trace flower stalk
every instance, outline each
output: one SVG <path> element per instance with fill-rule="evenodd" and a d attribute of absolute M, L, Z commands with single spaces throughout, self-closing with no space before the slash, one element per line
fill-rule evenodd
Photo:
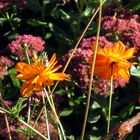
<path fill-rule="evenodd" d="M 74 48 L 68 60 L 65 65 L 64 70 L 63 68 L 63 72 L 65 72 L 74 54 L 76 50 L 83 38 L 87 31 L 93 20 L 98 12 L 100 8 L 100 5 L 93 14 L 91 18 L 87 24 L 84 30 L 78 40 L 75 46 L 74 47 Z M 60 81 L 57 81 L 52 90 L 50 94 L 51 95 L 53 93 L 59 82 Z M 101 6 L 105 3 L 106 0 L 102 0 L 104 1 L 100 0 L 102 1 Z"/>
<path fill-rule="evenodd" d="M 60 121 L 56 111 L 55 106 L 53 102 L 52 96 L 49 97 L 47 92 L 45 88 L 44 87 L 44 91 L 46 94 L 47 99 L 52 110 L 56 118 L 56 120 L 60 127 L 61 132 L 60 135 L 62 132 L 62 135 L 64 139 L 65 140 L 66 140 L 66 138 L 63 127 Z"/>
<path fill-rule="evenodd" d="M 102 8 L 102 0 L 100 0 L 99 17 L 98 26 L 96 38 L 96 43 L 95 48 L 94 55 L 92 63 L 92 67 L 91 72 L 90 80 L 88 93 L 87 96 L 88 94 L 86 108 L 85 112 L 83 125 L 82 130 L 81 136 L 80 140 L 84 140 L 85 131 L 86 127 L 87 119 L 89 110 L 90 102 L 91 94 L 93 79 L 94 71 L 95 67 L 96 57 L 98 46 L 99 37 L 100 31 L 101 22 Z"/>
<path fill-rule="evenodd" d="M 42 91 L 42 96 L 43 104 L 45 105 L 44 108 L 46 120 L 46 124 L 47 132 L 48 140 L 50 140 L 50 132 L 48 119 L 46 106 L 45 103 L 46 105 L 44 94 Z"/>
<path fill-rule="evenodd" d="M 107 131 L 108 134 L 110 130 L 110 128 L 111 116 L 111 112 L 112 100 L 113 86 L 113 76 L 111 76 L 110 83 L 110 92 L 109 101 L 109 105 L 108 118 Z"/>
<path fill-rule="evenodd" d="M 42 138 L 45 140 L 48 140 L 46 137 L 37 130 L 35 129 L 27 123 L 22 120 L 19 116 L 16 116 L 17 120 L 21 123 L 23 124 L 37 134 Z M 1 107 L 0 106 L 0 111 L 4 111 L 2 112 L 7 113 L 10 115 L 10 111 Z"/>

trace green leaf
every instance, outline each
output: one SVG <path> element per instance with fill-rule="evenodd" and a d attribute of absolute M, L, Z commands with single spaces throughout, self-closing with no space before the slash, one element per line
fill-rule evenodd
<path fill-rule="evenodd" d="M 0 18 L 0 24 L 1 26 L 8 20 L 6 18 Z"/>
<path fill-rule="evenodd" d="M 73 111 L 73 109 L 65 108 L 60 114 L 60 116 L 69 116 Z"/>
<path fill-rule="evenodd" d="M 99 104 L 95 101 L 94 100 L 89 110 L 88 122 L 91 123 L 95 123 L 100 119 L 101 115 L 100 116 L 101 112 L 101 108 Z"/>
<path fill-rule="evenodd" d="M 90 109 L 88 120 L 89 123 L 95 123 L 99 120 L 101 116 L 100 113 L 101 111 L 96 109 L 91 111 Z"/>
<path fill-rule="evenodd" d="M 100 140 L 101 138 L 102 137 L 98 137 L 90 135 L 89 138 L 89 140 Z"/>
<path fill-rule="evenodd" d="M 10 114 L 15 117 L 18 116 L 19 116 L 19 114 L 21 111 L 25 106 L 23 106 L 23 102 L 28 99 L 24 98 L 19 98 L 19 99 L 16 104 L 16 105 L 13 106 L 11 110 L 9 110 Z"/>
<path fill-rule="evenodd" d="M 140 1 L 138 0 L 131 0 L 126 6 L 127 8 L 131 8 L 132 10 L 136 11 L 140 9 Z"/>
<path fill-rule="evenodd" d="M 13 68 L 9 70 L 8 73 L 9 74 L 11 79 L 14 86 L 20 88 L 20 80 L 16 78 L 13 77 L 17 74 L 17 73 L 15 69 Z"/>
<path fill-rule="evenodd" d="M 18 128 L 14 130 L 15 132 L 24 134 L 26 136 L 31 136 L 33 132 L 32 133 L 31 129 L 25 128 Z"/>
<path fill-rule="evenodd" d="M 121 116 L 121 118 L 123 118 L 127 117 L 132 114 L 132 113 L 134 109 L 134 105 L 132 104 L 130 105 L 125 107 L 122 111 L 119 116 Z"/>
<path fill-rule="evenodd" d="M 74 136 L 72 135 L 68 136 L 66 136 L 67 138 L 67 140 L 75 140 Z"/>
<path fill-rule="evenodd" d="M 33 11 L 37 12 L 41 11 L 41 6 L 38 0 L 27 0 L 27 7 Z"/>
<path fill-rule="evenodd" d="M 51 29 L 54 33 L 54 35 L 56 38 L 56 39 L 58 42 L 60 46 L 64 46 L 67 45 L 65 46 L 69 45 L 69 47 L 72 43 L 72 41 L 70 37 L 67 33 L 68 32 L 64 31 L 65 30 L 56 25 L 53 25 Z"/>
<path fill-rule="evenodd" d="M 32 20 L 28 20 L 27 23 L 28 24 L 34 27 L 45 26 L 47 26 L 47 22 L 43 22 L 35 19 L 30 19 Z"/>
<path fill-rule="evenodd" d="M 131 75 L 138 77 L 140 77 L 140 66 L 134 67 L 136 66 L 132 66 L 130 70 Z"/>

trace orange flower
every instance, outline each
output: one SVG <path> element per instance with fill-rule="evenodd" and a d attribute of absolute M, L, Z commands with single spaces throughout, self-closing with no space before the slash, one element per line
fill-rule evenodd
<path fill-rule="evenodd" d="M 56 54 L 53 54 L 53 55 L 50 61 L 47 66 L 46 66 L 41 63 L 40 59 L 36 58 L 34 58 L 34 63 L 30 64 L 29 64 L 22 62 L 18 62 L 15 67 L 16 71 L 20 72 L 21 73 L 14 77 L 22 80 L 26 80 L 26 81 L 21 87 L 20 91 L 21 95 L 25 97 L 29 97 L 31 95 L 32 91 L 38 91 L 42 90 L 45 86 L 50 86 L 54 84 L 54 80 L 59 80 L 59 81 L 67 79 L 68 77 L 69 76 L 64 73 L 56 73 L 57 70 L 62 67 L 61 65 L 55 66 L 57 63 L 56 58 Z"/>
<path fill-rule="evenodd" d="M 117 79 L 117 78 L 121 77 L 125 80 L 128 81 L 130 77 L 129 70 L 133 63 L 128 62 L 127 60 L 134 57 L 133 55 L 135 50 L 132 48 L 127 49 L 125 45 L 120 41 L 117 42 L 111 46 L 106 46 L 103 48 L 98 47 L 96 59 L 95 69 L 94 72 L 95 76 L 99 76 L 107 80 L 111 79 L 111 76 L 113 76 L 113 79 Z M 89 59 L 90 67 L 92 64 L 93 58 L 93 54 Z"/>

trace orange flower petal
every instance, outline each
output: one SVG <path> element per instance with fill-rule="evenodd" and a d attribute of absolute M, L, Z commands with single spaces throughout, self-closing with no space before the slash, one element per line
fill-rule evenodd
<path fill-rule="evenodd" d="M 113 49 L 116 54 L 122 55 L 124 52 L 126 47 L 125 46 L 121 41 L 119 41 L 115 43 L 112 48 L 113 48 Z"/>
<path fill-rule="evenodd" d="M 27 64 L 23 62 L 18 62 L 15 67 L 16 71 L 21 72 L 22 74 L 23 70 L 23 69 Z"/>
<path fill-rule="evenodd" d="M 122 56 L 123 59 L 128 59 L 136 57 L 134 56 L 133 55 L 135 51 L 135 49 L 133 48 L 129 48 L 131 49 L 127 49 Z"/>
<path fill-rule="evenodd" d="M 129 71 L 124 69 L 120 69 L 119 71 L 119 75 L 124 79 L 127 81 L 129 81 L 130 76 Z"/>
<path fill-rule="evenodd" d="M 27 97 L 31 96 L 33 89 L 34 88 L 32 84 L 30 83 L 23 83 L 20 89 L 21 96 L 26 97 Z"/>
<path fill-rule="evenodd" d="M 49 79 L 54 80 L 60 80 L 60 81 L 68 78 L 69 75 L 67 75 L 64 73 L 52 73 L 49 77 Z"/>
<path fill-rule="evenodd" d="M 56 58 L 56 54 L 53 54 L 53 55 L 48 65 L 48 66 L 43 65 L 40 60 L 40 59 L 31 64 L 27 64 L 23 62 L 21 62 L 17 63 L 16 67 L 14 68 L 21 73 L 14 77 L 22 80 L 26 80 L 26 84 L 25 82 L 21 87 L 20 91 L 22 96 L 27 97 L 29 97 L 31 95 L 32 91 L 39 91 L 43 89 L 45 85 L 46 86 L 50 86 L 54 84 L 54 80 L 64 80 L 69 77 L 64 73 L 53 73 L 56 72 L 59 68 L 63 67 L 61 65 L 55 66 L 57 63 Z"/>
<path fill-rule="evenodd" d="M 130 75 L 129 74 L 129 68 L 134 64 L 129 62 L 126 60 L 134 57 L 133 55 L 135 51 L 134 48 L 128 49 L 126 49 L 126 46 L 120 41 L 119 41 L 117 42 L 111 46 L 105 46 L 103 49 L 99 47 L 98 48 L 96 59 L 95 69 L 95 73 L 94 71 L 95 76 L 99 76 L 103 78 L 104 79 L 110 79 L 112 75 L 115 80 L 117 77 L 121 77 L 126 80 L 129 80 Z M 89 59 L 89 61 L 90 67 L 91 67 L 93 59 L 93 55 L 91 55 Z"/>
<path fill-rule="evenodd" d="M 22 80 L 27 80 L 35 77 L 37 75 L 35 74 L 19 74 L 16 76 L 14 77 Z"/>

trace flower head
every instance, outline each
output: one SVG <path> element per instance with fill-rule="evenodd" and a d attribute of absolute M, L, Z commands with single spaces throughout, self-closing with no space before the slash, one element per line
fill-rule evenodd
<path fill-rule="evenodd" d="M 0 55 L 0 78 L 4 78 L 4 76 L 6 73 L 8 68 L 12 66 L 14 63 L 8 56 Z"/>
<path fill-rule="evenodd" d="M 27 48 L 28 46 L 27 51 L 29 56 L 33 56 L 34 52 L 42 52 L 44 49 L 45 40 L 44 42 L 41 38 L 42 37 L 38 37 L 30 35 L 20 35 L 16 37 L 15 40 L 13 40 L 9 45 L 8 43 L 8 48 L 13 55 L 18 57 L 20 60 L 24 60 L 26 57 L 26 53 L 24 49 L 26 45 Z"/>
<path fill-rule="evenodd" d="M 95 68 L 95 76 L 99 76 L 103 78 L 109 80 L 113 75 L 113 79 L 116 79 L 120 77 L 128 81 L 130 77 L 129 70 L 129 69 L 132 65 L 133 64 L 127 61 L 127 60 L 134 57 L 133 55 L 135 51 L 134 48 L 126 49 L 126 46 L 120 41 L 117 42 L 111 46 L 105 46 L 104 48 L 100 48 L 99 46 L 97 53 Z M 93 55 L 91 55 L 91 57 L 89 59 L 90 67 L 93 59 Z M 94 50 L 94 47 L 93 48 Z"/>
<path fill-rule="evenodd" d="M 134 47 L 137 53 L 138 52 L 140 51 L 140 16 L 132 11 L 132 10 L 124 8 L 121 8 L 116 5 L 117 6 L 106 7 L 103 12 L 102 21 L 102 28 L 103 28 L 105 32 L 104 32 L 106 37 L 110 40 L 110 39 L 114 41 L 119 40 L 120 40 L 126 45 L 130 48 Z"/>
<path fill-rule="evenodd" d="M 20 74 L 19 74 L 15 77 L 22 80 L 26 80 L 25 84 L 24 82 L 20 90 L 22 96 L 23 96 L 27 97 L 31 95 L 32 91 L 38 91 L 42 90 L 45 86 L 49 86 L 53 85 L 55 79 L 56 80 L 60 80 L 58 81 L 65 80 L 69 76 L 64 73 L 56 73 L 57 70 L 62 67 L 61 65 L 55 66 L 57 63 L 56 58 L 56 54 L 53 54 L 52 58 L 51 58 L 50 62 L 48 62 L 47 66 L 41 63 L 40 59 L 39 58 L 35 58 L 33 63 L 32 64 L 28 64 L 23 62 L 18 62 L 16 66 L 15 67 L 16 71 L 20 72 Z"/>
<path fill-rule="evenodd" d="M 2 13 L 2 14 L 6 12 L 10 7 L 12 5 L 11 1 L 5 0 L 7 1 L 0 1 L 0 13 Z"/>

